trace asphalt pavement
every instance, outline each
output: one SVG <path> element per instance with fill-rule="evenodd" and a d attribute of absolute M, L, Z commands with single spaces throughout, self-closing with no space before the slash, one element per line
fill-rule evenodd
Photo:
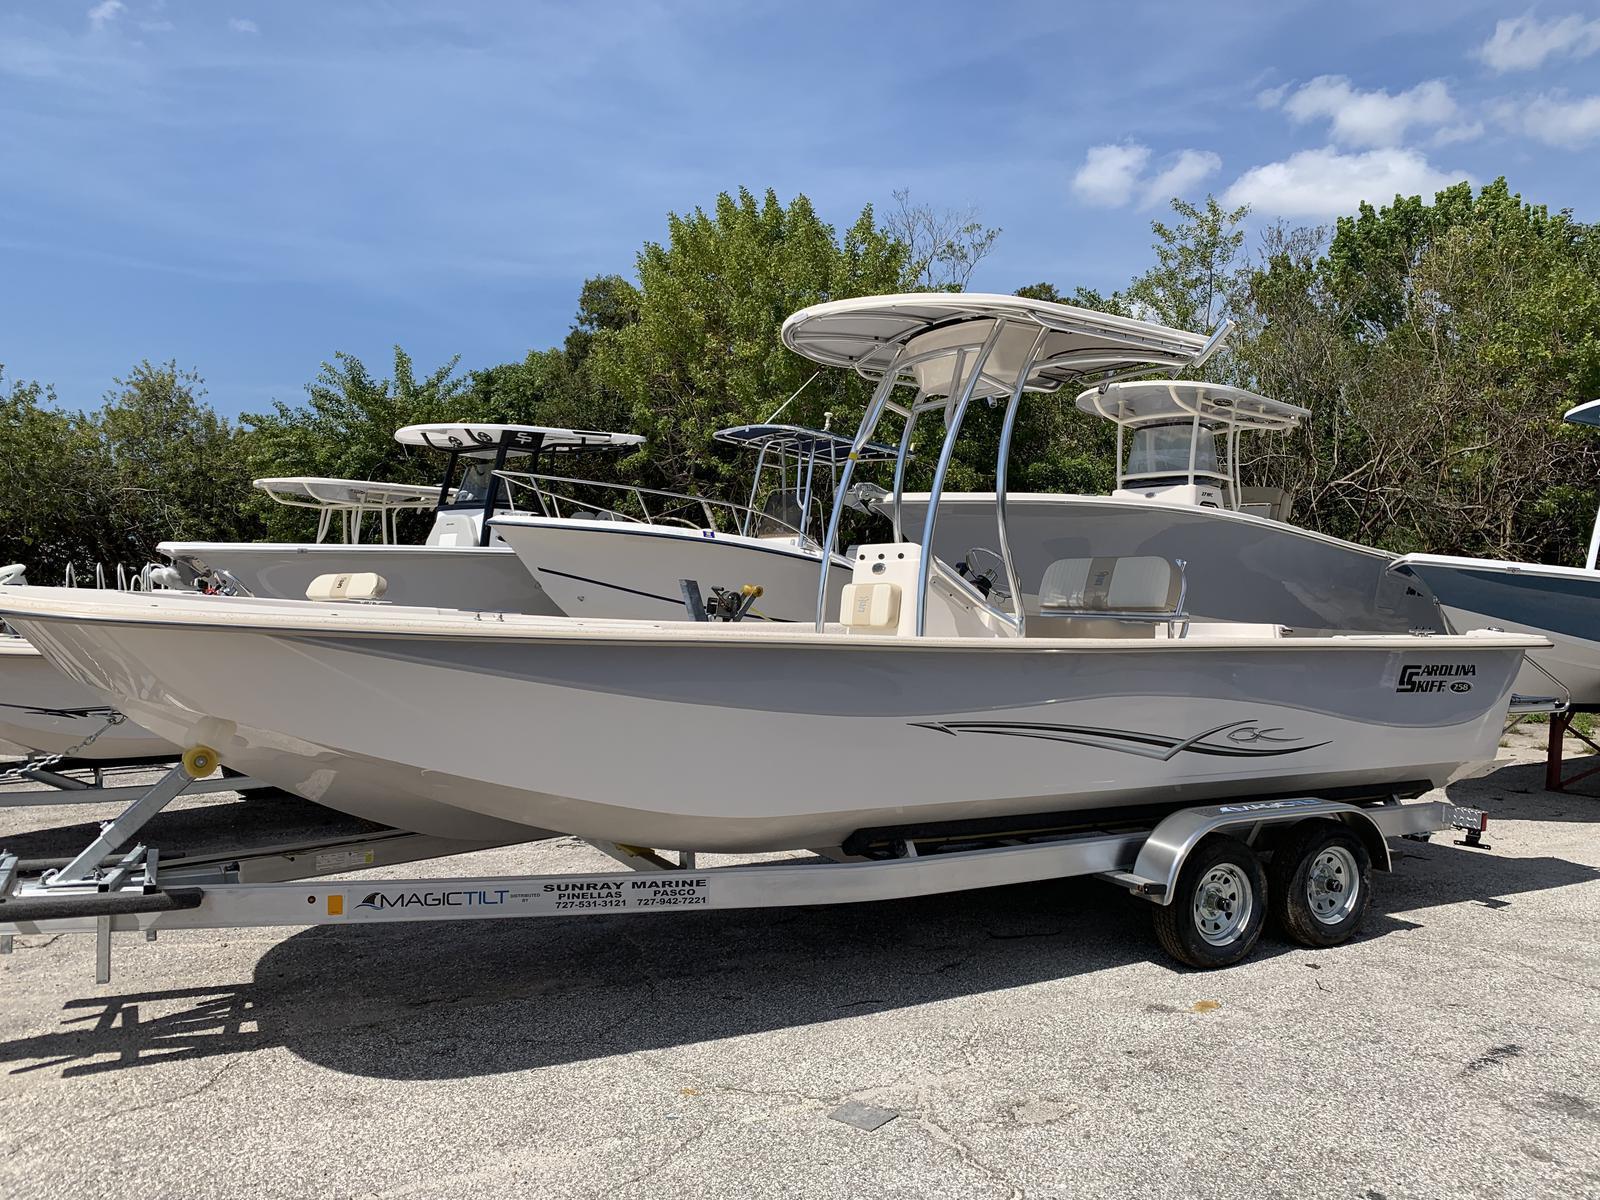
<path fill-rule="evenodd" d="M 1375 876 L 1375 908 L 1357 941 L 1325 951 L 1302 950 L 1269 936 L 1247 963 L 1206 974 L 1172 966 L 1153 941 L 1147 904 L 1094 881 L 1053 883 L 874 905 L 468 923 L 164 932 L 156 943 L 119 935 L 110 985 L 94 985 L 92 937 L 21 937 L 0 963 L 0 1195 L 185 1197 L 908 1197 L 1573 1197 L 1600 1194 L 1600 777 L 1565 795 L 1543 792 L 1538 733 L 1515 734 L 1493 772 L 1448 788 L 1450 799 L 1491 812 L 1490 849 L 1401 842 L 1394 874 Z M 327 813 L 297 800 L 224 796 L 180 801 L 146 827 L 146 842 L 194 850 L 324 825 Z M 392 877 L 610 869 L 598 852 L 567 840 L 385 870 Z M 0 808 L 0 845 L 32 856 L 71 853 L 114 808 Z"/>

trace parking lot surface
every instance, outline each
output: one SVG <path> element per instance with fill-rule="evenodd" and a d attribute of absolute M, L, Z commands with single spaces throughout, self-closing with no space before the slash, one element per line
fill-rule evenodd
<path fill-rule="evenodd" d="M 1491 812 L 1490 849 L 1398 842 L 1395 873 L 1375 876 L 1375 909 L 1355 943 L 1313 952 L 1268 937 L 1244 965 L 1206 974 L 1173 967 L 1154 944 L 1146 903 L 1089 880 L 860 906 L 333 928 L 190 931 L 117 937 L 111 984 L 94 985 L 92 937 L 22 937 L 0 964 L 0 1194 L 168 1197 L 842 1196 L 857 1197 L 1568 1197 L 1600 1194 L 1600 807 L 1593 780 L 1572 794 L 1545 793 L 1537 732 L 1515 733 L 1493 772 L 1448 788 L 1451 800 Z M 144 841 L 196 850 L 315 826 L 323 811 L 291 799 L 183 799 L 145 828 Z M 567 840 L 385 870 L 393 877 L 609 869 L 597 852 Z M 32 856 L 71 853 L 114 808 L 0 808 L 0 845 Z"/>

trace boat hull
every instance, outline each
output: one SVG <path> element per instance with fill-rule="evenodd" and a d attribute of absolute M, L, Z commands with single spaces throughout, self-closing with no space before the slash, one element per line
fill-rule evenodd
<path fill-rule="evenodd" d="M 97 761 L 111 761 L 176 754 L 175 746 L 128 720 L 105 728 L 115 711 L 109 696 L 66 676 L 23 638 L 0 637 L 0 741 L 29 756 L 73 752 L 73 757 Z M 98 730 L 103 730 L 89 746 L 80 744 Z"/>
<path fill-rule="evenodd" d="M 303 600 L 311 582 L 321 574 L 374 571 L 386 580 L 385 602 L 410 606 L 469 608 L 475 610 L 557 615 L 559 610 L 507 546 L 417 546 L 371 544 L 163 543 L 159 548 L 189 580 L 220 570 L 235 579 L 245 595 L 261 598 Z"/>
<path fill-rule="evenodd" d="M 1517 681 L 1516 691 L 1524 695 L 1550 695 L 1553 689 L 1551 676 L 1570 692 L 1572 703 L 1582 706 L 1600 705 L 1600 571 L 1414 554 L 1398 561 L 1400 569 L 1418 577 L 1432 590 L 1452 632 L 1492 628 L 1547 637 L 1553 644 L 1549 649 L 1529 651 L 1529 664 Z"/>
<path fill-rule="evenodd" d="M 1284 625 L 1301 633 L 1352 632 L 1398 633 L 1443 628 L 1426 588 L 1387 572 L 1396 556 L 1251 514 L 1126 498 L 1021 494 L 1008 498 L 1008 530 L 1024 597 L 1036 611 L 1038 585 L 1047 567 L 1057 559 L 1154 556 L 1185 562 L 1186 609 L 1198 619 Z M 964 559 L 972 547 L 998 548 L 993 494 L 952 494 L 941 498 L 934 542 L 935 553 L 949 563 Z M 926 496 L 906 498 L 903 509 L 906 530 L 919 536 L 926 511 Z"/>
<path fill-rule="evenodd" d="M 227 764 L 327 805 L 418 832 L 469 838 L 513 826 L 668 848 L 745 852 L 836 845 L 860 828 L 1131 805 L 1444 783 L 1463 766 L 1493 758 L 1523 643 L 1514 639 L 1303 639 L 1296 643 L 1183 641 L 924 644 L 771 630 L 732 638 L 733 626 L 700 635 L 584 632 L 571 622 L 506 617 L 503 635 L 463 619 L 438 632 L 314 629 L 315 613 L 233 628 L 164 618 L 64 620 L 18 614 L 14 619 L 64 669 L 113 693 L 133 716 L 178 743 L 211 745 Z"/>
<path fill-rule="evenodd" d="M 620 522 L 518 517 L 493 519 L 492 527 L 512 548 L 558 609 L 570 616 L 609 619 L 687 619 L 680 582 L 692 578 L 708 601 L 715 585 L 737 592 L 747 584 L 764 589 L 748 615 L 751 619 L 794 622 L 815 622 L 820 555 L 783 541 L 724 534 L 708 530 Z M 828 620 L 837 618 L 839 592 L 852 574 L 846 561 L 836 558 L 830 571 Z"/>

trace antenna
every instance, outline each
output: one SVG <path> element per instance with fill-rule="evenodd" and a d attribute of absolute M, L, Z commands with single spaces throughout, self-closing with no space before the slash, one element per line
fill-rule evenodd
<path fill-rule="evenodd" d="M 1210 336 L 1202 349 L 1188 365 L 1187 369 L 1197 369 L 1202 366 L 1221 349 L 1223 344 L 1235 326 L 1235 322 L 1230 318 L 1224 320 Z"/>
<path fill-rule="evenodd" d="M 820 369 L 815 372 L 770 415 L 764 423 L 773 423 L 777 418 L 802 391 L 821 374 Z"/>

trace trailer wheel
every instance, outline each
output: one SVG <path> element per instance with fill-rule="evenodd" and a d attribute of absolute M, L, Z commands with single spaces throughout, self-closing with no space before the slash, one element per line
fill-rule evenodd
<path fill-rule="evenodd" d="M 1370 905 L 1370 855 L 1358 836 L 1340 822 L 1313 819 L 1296 826 L 1274 853 L 1271 864 L 1269 892 L 1274 920 L 1293 941 L 1309 947 L 1328 947 L 1347 941 L 1361 924 Z"/>
<path fill-rule="evenodd" d="M 1215 835 L 1206 839 L 1190 854 L 1180 873 L 1171 902 L 1155 910 L 1155 929 L 1161 945 L 1172 957 L 1191 967 L 1206 969 L 1230 965 L 1247 957 L 1260 936 L 1266 912 L 1267 879 L 1259 857 L 1244 843 L 1229 836 Z"/>

